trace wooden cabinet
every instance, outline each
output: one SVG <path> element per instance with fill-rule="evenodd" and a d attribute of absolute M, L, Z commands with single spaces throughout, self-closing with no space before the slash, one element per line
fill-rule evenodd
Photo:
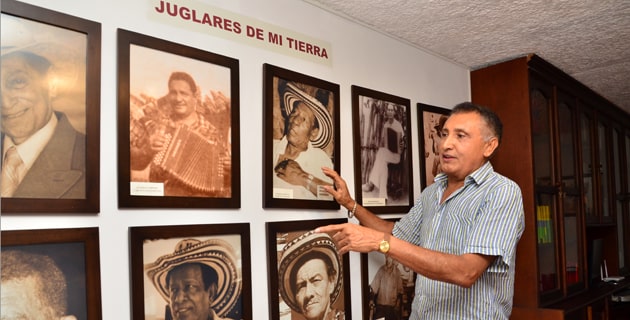
<path fill-rule="evenodd" d="M 616 275 L 627 270 L 629 229 L 628 191 L 629 187 L 628 175 L 630 116 L 538 56 L 530 55 L 483 68 L 471 72 L 472 101 L 495 110 L 504 122 L 503 141 L 492 161 L 496 170 L 517 182 L 522 189 L 526 218 L 526 226 L 517 251 L 514 307 L 513 319 L 537 317 L 547 319 L 580 318 L 575 314 L 599 312 L 606 303 L 606 289 L 601 289 L 599 279 L 599 261 L 606 261 L 609 273 Z M 567 307 L 566 301 L 585 305 Z M 596 291 L 597 300 L 587 298 Z M 604 319 L 609 318 L 605 312 L 600 312 Z"/>

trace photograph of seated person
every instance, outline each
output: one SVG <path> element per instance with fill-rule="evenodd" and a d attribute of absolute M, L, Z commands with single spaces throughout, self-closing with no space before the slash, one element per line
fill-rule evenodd
<path fill-rule="evenodd" d="M 132 97 L 130 131 L 130 164 L 132 172 L 132 181 L 139 182 L 144 181 L 163 184 L 163 196 L 196 197 L 231 197 L 231 167 L 230 146 L 228 142 L 229 122 L 230 99 L 220 92 L 211 91 L 212 99 L 208 96 L 202 101 L 200 88 L 191 74 L 181 71 L 175 71 L 170 74 L 167 83 L 168 94 L 158 99 L 143 96 L 141 101 L 138 97 Z M 181 149 L 168 155 L 170 141 L 177 141 L 178 137 L 182 137 Z M 227 128 L 217 128 L 216 123 L 227 122 Z M 185 147 L 185 141 L 195 146 L 193 150 Z M 167 157 L 171 160 L 163 160 Z"/>
<path fill-rule="evenodd" d="M 24 251 L 11 249 L 2 251 L 0 255 L 1 262 L 0 301 L 0 319 L 6 320 L 19 319 L 44 320 L 78 320 L 74 315 L 67 314 L 68 299 L 67 284 L 64 274 L 54 260 L 46 255 L 32 253 Z"/>
<path fill-rule="evenodd" d="M 86 194 L 86 141 L 85 134 L 76 129 L 74 125 L 85 126 L 85 83 L 80 84 L 80 74 L 85 74 L 85 62 L 80 60 L 80 54 L 85 55 L 85 39 L 74 39 L 73 35 L 53 30 L 39 30 L 34 23 L 2 14 L 1 88 L 1 123 L 2 165 L 1 198 L 84 199 Z M 41 32 L 40 37 L 35 37 L 34 32 Z"/>
<path fill-rule="evenodd" d="M 341 261 L 331 237 L 327 234 L 317 234 L 310 231 L 290 241 L 282 250 L 282 255 L 279 265 L 279 288 L 282 301 L 292 309 L 291 317 L 286 319 L 297 320 L 336 320 L 345 319 L 345 312 L 341 309 L 336 308 L 335 305 L 342 290 Z"/>
<path fill-rule="evenodd" d="M 173 252 L 160 257 L 154 262 L 146 266 L 147 275 L 166 303 L 163 319 L 172 320 L 232 320 L 228 316 L 233 310 L 239 298 L 241 289 L 240 277 L 234 252 L 230 244 L 220 239 L 211 239 L 204 241 L 193 239 L 186 239 L 179 242 Z"/>
<path fill-rule="evenodd" d="M 333 200 L 321 186 L 326 185 L 331 185 L 332 180 L 321 172 L 321 167 L 333 167 L 332 157 L 326 150 L 331 150 L 333 134 L 333 127 L 331 115 L 326 106 L 319 100 L 302 89 L 300 84 L 288 82 L 278 79 L 278 90 L 281 98 L 279 104 L 283 120 L 280 124 L 274 124 L 274 131 L 283 133 L 273 139 L 273 179 L 274 197 L 294 199 Z M 328 95 L 322 90 L 315 88 L 319 95 L 325 98 L 319 98 L 328 102 Z"/>

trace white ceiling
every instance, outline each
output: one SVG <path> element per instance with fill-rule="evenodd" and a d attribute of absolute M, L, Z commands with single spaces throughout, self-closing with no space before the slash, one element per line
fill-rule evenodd
<path fill-rule="evenodd" d="M 524 0 L 508 1 L 486 0 L 455 0 L 451 1 L 421 0 L 304 0 L 307 2 L 465 66 L 472 70 L 501 61 L 531 53 L 535 53 L 620 107 L 630 114 L 630 0 Z"/>

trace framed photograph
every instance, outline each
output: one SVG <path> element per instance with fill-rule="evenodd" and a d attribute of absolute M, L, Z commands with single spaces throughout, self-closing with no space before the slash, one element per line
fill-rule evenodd
<path fill-rule="evenodd" d="M 347 254 L 340 256 L 331 235 L 326 233 L 314 233 L 313 230 L 319 226 L 333 224 L 346 223 L 347 219 L 328 219 L 324 220 L 291 221 L 287 222 L 271 222 L 267 223 L 269 282 L 270 319 L 291 320 L 316 319 L 323 319 L 324 314 L 328 314 L 327 319 L 351 319 L 350 280 L 349 276 L 350 272 L 349 259 Z"/>
<path fill-rule="evenodd" d="M 351 89 L 352 101 L 354 156 L 356 201 L 374 213 L 401 213 L 408 212 L 413 203 L 413 193 L 410 106 L 410 100 L 381 92 L 353 85 Z"/>
<path fill-rule="evenodd" d="M 421 103 L 418 103 L 418 125 L 422 124 L 422 130 L 419 130 L 420 137 L 419 142 L 419 150 L 423 155 L 420 156 L 421 162 L 421 187 L 423 189 L 432 184 L 436 175 L 441 172 L 440 166 L 439 149 L 442 128 L 450 113 L 449 109 L 434 106 Z"/>
<path fill-rule="evenodd" d="M 73 316 L 78 320 L 98 320 L 102 319 L 101 306 L 100 267 L 99 254 L 99 228 L 74 228 L 66 229 L 18 230 L 1 232 L 1 284 L 2 316 L 11 319 L 24 317 L 30 319 L 61 319 L 65 316 Z M 25 301 L 24 296 L 31 297 Z"/>
<path fill-rule="evenodd" d="M 2 147 L 2 174 L 1 205 L 3 214 L 22 213 L 98 213 L 100 209 L 99 197 L 100 129 L 100 82 L 101 24 L 12 0 L 2 0 L 1 26 L 2 96 L 8 99 L 16 99 L 22 103 L 2 105 L 1 141 Z M 20 111 L 31 108 L 31 104 L 41 106 L 30 112 Z M 34 96 L 38 99 L 25 98 Z"/>
<path fill-rule="evenodd" d="M 340 91 L 339 85 L 264 63 L 263 70 L 264 114 L 263 137 L 264 158 L 263 163 L 263 207 L 270 208 L 339 209 L 339 205 L 323 186 L 333 184 L 332 180 L 323 174 L 321 167 L 330 167 L 339 172 L 340 166 L 339 125 Z"/>
<path fill-rule="evenodd" d="M 129 31 L 118 29 L 118 36 L 118 110 L 118 175 L 119 207 L 168 208 L 240 208 L 239 73 L 239 60 Z"/>
<path fill-rule="evenodd" d="M 131 276 L 132 280 L 132 319 L 137 320 L 173 319 L 175 314 L 180 319 L 194 318 L 199 319 L 252 319 L 251 257 L 249 223 L 233 224 L 184 225 L 170 226 L 130 227 Z M 193 308 L 181 305 L 179 295 L 186 294 L 198 297 L 203 308 Z"/>
<path fill-rule="evenodd" d="M 377 252 L 361 253 L 362 301 L 364 320 L 391 319 L 399 319 L 404 320 L 409 319 L 411 312 L 411 306 L 414 296 L 416 275 L 414 271 L 388 256 Z M 396 221 L 400 219 L 386 219 L 392 221 Z"/>

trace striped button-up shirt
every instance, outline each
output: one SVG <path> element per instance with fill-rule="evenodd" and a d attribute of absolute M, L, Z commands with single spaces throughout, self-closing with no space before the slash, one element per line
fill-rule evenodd
<path fill-rule="evenodd" d="M 442 173 L 435 178 L 435 183 L 425 189 L 408 214 L 397 222 L 392 233 L 395 237 L 425 248 L 449 254 L 460 255 L 470 253 L 497 256 L 495 260 L 473 285 L 469 288 L 434 280 L 418 275 L 416 283 L 411 319 L 484 319 L 508 319 L 511 312 L 514 289 L 514 279 L 516 247 L 524 228 L 524 213 L 521 191 L 516 183 L 494 171 L 492 165 L 488 162 L 467 177 L 463 186 L 448 197 L 444 202 L 439 203 L 447 185 L 447 177 Z"/>

